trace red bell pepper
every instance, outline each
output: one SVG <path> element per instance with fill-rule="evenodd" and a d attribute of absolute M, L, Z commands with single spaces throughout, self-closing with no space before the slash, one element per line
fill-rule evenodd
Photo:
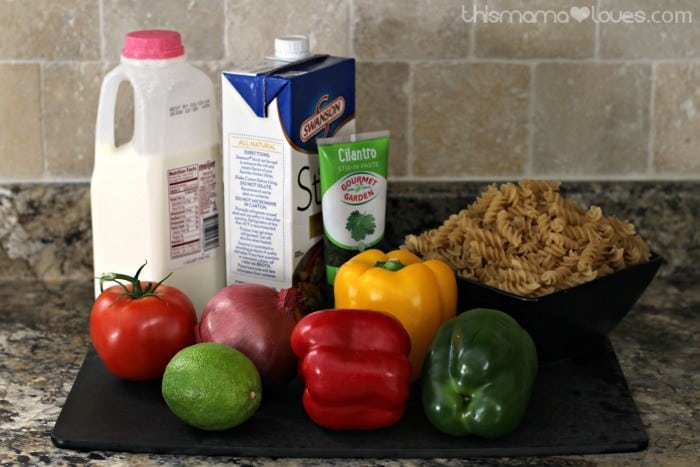
<path fill-rule="evenodd" d="M 391 315 L 370 310 L 343 310 L 329 309 L 314 312 L 301 319 L 294 328 L 291 337 L 291 347 L 299 359 L 299 373 L 305 384 L 302 401 L 305 411 L 314 422 L 323 427 L 336 430 L 349 429 L 360 430 L 382 428 L 396 423 L 403 415 L 410 388 L 411 365 L 408 357 L 410 350 L 410 338 L 401 323 Z"/>

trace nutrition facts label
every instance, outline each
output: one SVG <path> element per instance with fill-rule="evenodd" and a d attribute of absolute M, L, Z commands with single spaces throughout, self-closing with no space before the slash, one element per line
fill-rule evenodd
<path fill-rule="evenodd" d="M 283 141 L 244 135 L 230 134 L 229 139 L 230 161 L 228 178 L 231 188 L 228 205 L 231 215 L 231 230 L 228 234 L 232 246 L 229 257 L 229 271 L 239 274 L 271 280 L 281 280 L 285 275 L 283 258 L 284 238 L 284 201 L 279 194 L 284 192 L 284 172 Z"/>
<path fill-rule="evenodd" d="M 218 221 L 218 209 L 216 199 L 216 182 L 215 161 L 211 160 L 174 168 L 167 171 L 168 198 L 169 205 L 170 245 L 170 263 L 172 267 L 180 266 L 209 258 L 213 251 L 219 244 Z"/>

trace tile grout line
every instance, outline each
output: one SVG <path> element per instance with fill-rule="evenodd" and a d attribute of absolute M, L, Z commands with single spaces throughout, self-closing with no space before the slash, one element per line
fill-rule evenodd
<path fill-rule="evenodd" d="M 657 64 L 651 64 L 650 79 L 650 90 L 648 116 L 649 121 L 648 130 L 648 141 L 646 167 L 646 174 L 650 176 L 656 175 L 653 170 L 654 162 L 655 133 L 656 129 L 654 116 L 655 114 L 655 97 Z"/>
<path fill-rule="evenodd" d="M 39 120 L 41 140 L 41 149 L 42 171 L 41 176 L 42 180 L 48 180 L 48 163 L 46 137 L 45 133 L 46 129 L 44 114 L 44 63 L 38 63 L 39 79 Z"/>
<path fill-rule="evenodd" d="M 594 24 L 594 42 L 593 59 L 600 61 L 600 24 L 596 21 Z M 600 12 L 601 6 L 601 0 L 596 0 L 596 7 Z"/>
<path fill-rule="evenodd" d="M 223 25 L 223 39 L 222 37 L 223 45 L 223 51 L 224 57 L 221 58 L 225 61 L 229 56 L 229 45 L 228 40 L 229 34 L 228 9 L 228 4 L 227 0 L 222 0 L 222 11 L 224 24 Z"/>
<path fill-rule="evenodd" d="M 473 22 L 469 24 L 470 29 L 469 32 L 469 41 L 468 58 L 471 60 L 475 59 L 476 47 L 476 33 L 477 23 Z M 473 0 L 474 4 L 477 4 L 478 0 Z M 464 4 L 462 7 L 464 8 Z"/>
<path fill-rule="evenodd" d="M 106 44 L 104 22 L 104 0 L 99 0 L 98 5 L 99 22 L 100 44 L 100 61 L 104 63 L 106 55 Z"/>
<path fill-rule="evenodd" d="M 579 65 L 593 65 L 597 64 L 626 66 L 631 65 L 654 65 L 660 63 L 700 65 L 700 57 L 694 58 L 684 58 L 680 57 L 670 58 L 644 58 L 636 59 L 614 58 L 604 58 L 600 59 L 592 58 L 581 59 L 553 58 L 540 58 L 536 57 L 524 59 L 510 58 L 470 57 L 466 58 L 428 59 L 404 58 L 361 58 L 364 63 L 405 63 L 412 64 L 416 63 L 438 65 L 467 64 L 483 63 L 523 65 L 542 64 Z M 105 57 L 91 59 L 44 59 L 40 58 L 22 59 L 6 59 L 0 58 L 0 64 L 40 64 L 48 62 L 52 64 L 76 64 L 109 62 Z M 221 62 L 222 60 L 207 58 L 200 59 L 192 58 L 193 62 L 201 63 L 210 62 Z"/>
<path fill-rule="evenodd" d="M 354 0 L 349 0 L 348 3 L 348 45 L 347 49 L 351 57 L 355 57 L 354 44 L 354 15 L 355 9 Z"/>
<path fill-rule="evenodd" d="M 534 157 L 535 129 L 535 119 L 536 89 L 536 70 L 537 64 L 535 62 L 529 66 L 530 72 L 530 76 L 529 91 L 530 97 L 528 105 L 527 140 L 527 157 L 524 169 L 525 175 L 529 177 L 533 177 Z"/>
<path fill-rule="evenodd" d="M 409 177 L 413 177 L 413 163 L 415 159 L 413 117 L 413 113 L 415 90 L 415 63 L 408 62 L 408 76 L 407 89 L 408 93 L 407 104 L 407 110 L 405 136 L 407 149 L 405 165 L 405 172 Z"/>

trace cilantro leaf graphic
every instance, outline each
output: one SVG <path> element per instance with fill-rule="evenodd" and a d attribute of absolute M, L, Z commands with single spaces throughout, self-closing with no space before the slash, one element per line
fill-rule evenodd
<path fill-rule="evenodd" d="M 371 214 L 363 214 L 356 210 L 355 209 L 348 217 L 345 228 L 351 233 L 351 237 L 356 241 L 360 241 L 368 235 L 375 233 L 376 226 L 375 217 Z"/>

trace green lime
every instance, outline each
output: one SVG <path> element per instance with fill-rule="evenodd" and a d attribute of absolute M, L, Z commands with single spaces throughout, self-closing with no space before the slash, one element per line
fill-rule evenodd
<path fill-rule="evenodd" d="M 260 375 L 252 361 L 238 350 L 223 344 L 208 342 L 191 345 L 181 350 L 169 362 L 163 375 L 161 389 L 164 400 L 173 413 L 185 422 L 195 427 L 206 430 L 225 430 L 236 426 L 246 421 L 253 415 L 260 405 L 262 396 Z"/>

